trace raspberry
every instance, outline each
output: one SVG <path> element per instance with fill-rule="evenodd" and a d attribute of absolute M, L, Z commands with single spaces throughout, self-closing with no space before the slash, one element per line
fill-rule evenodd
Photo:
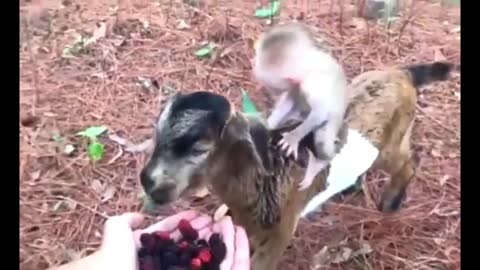
<path fill-rule="evenodd" d="M 190 264 L 192 268 L 192 270 L 200 270 L 202 265 L 202 263 L 200 259 L 199 258 L 196 258 L 192 259 Z"/>
<path fill-rule="evenodd" d="M 188 220 L 183 219 L 179 221 L 178 228 L 183 237 L 184 238 L 188 241 L 193 241 L 197 239 L 198 237 L 198 232 L 193 228 Z"/>
<path fill-rule="evenodd" d="M 202 262 L 203 263 L 209 263 L 211 260 L 212 256 L 210 250 L 207 248 L 202 248 L 199 252 L 198 256 L 197 256 Z"/>

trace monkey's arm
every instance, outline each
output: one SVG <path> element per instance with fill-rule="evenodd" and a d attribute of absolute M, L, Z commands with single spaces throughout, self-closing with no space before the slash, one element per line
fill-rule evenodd
<path fill-rule="evenodd" d="M 285 91 L 278 99 L 273 109 L 271 114 L 268 118 L 267 123 L 268 123 L 268 127 L 271 129 L 277 128 L 280 123 L 284 121 L 286 117 L 293 107 L 294 104 L 293 101 L 289 95 L 288 91 Z"/>

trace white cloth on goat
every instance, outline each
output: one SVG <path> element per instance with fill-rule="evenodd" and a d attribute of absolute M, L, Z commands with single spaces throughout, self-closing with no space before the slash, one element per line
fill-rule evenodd
<path fill-rule="evenodd" d="M 345 190 L 356 183 L 357 178 L 371 167 L 377 157 L 379 152 L 377 148 L 356 130 L 349 129 L 346 142 L 342 149 L 332 160 L 330 166 L 330 171 L 327 180 L 326 189 L 314 196 L 307 204 L 301 214 L 301 217 L 305 217 L 308 214 L 314 211 L 333 196 Z"/>

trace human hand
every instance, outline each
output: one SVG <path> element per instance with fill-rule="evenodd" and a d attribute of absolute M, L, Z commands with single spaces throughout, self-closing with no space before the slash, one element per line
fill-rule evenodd
<path fill-rule="evenodd" d="M 151 233 L 157 231 L 162 231 L 170 233 L 170 237 L 175 240 L 179 240 L 181 238 L 181 234 L 177 228 L 179 221 L 185 219 L 189 221 L 193 228 L 199 232 L 199 238 L 208 240 L 213 233 L 217 233 L 221 234 L 227 249 L 226 257 L 220 266 L 220 270 L 246 270 L 250 269 L 250 255 L 248 238 L 244 229 L 238 226 L 234 226 L 231 217 L 227 216 L 223 218 L 218 222 L 214 224 L 211 217 L 199 214 L 193 211 L 185 211 L 172 216 L 171 216 L 145 229 L 136 231 L 135 237 L 138 248 L 140 245 L 139 238 L 142 233 Z"/>

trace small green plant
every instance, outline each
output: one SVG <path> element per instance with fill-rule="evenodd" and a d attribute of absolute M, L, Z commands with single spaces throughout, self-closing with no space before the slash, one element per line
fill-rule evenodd
<path fill-rule="evenodd" d="M 209 57 L 212 53 L 213 51 L 217 46 L 216 44 L 210 43 L 208 44 L 202 48 L 196 51 L 194 54 L 196 57 L 201 58 Z"/>
<path fill-rule="evenodd" d="M 246 91 L 242 89 L 242 111 L 246 114 L 255 116 L 259 116 L 261 115 L 259 111 L 256 108 L 253 102 Z"/>
<path fill-rule="evenodd" d="M 275 16 L 279 13 L 280 9 L 280 1 L 278 0 L 274 1 L 270 1 L 270 3 L 268 8 L 258 9 L 255 12 L 255 16 L 258 18 L 269 18 Z"/>
<path fill-rule="evenodd" d="M 107 130 L 107 128 L 103 126 L 94 126 L 86 129 L 82 131 L 77 133 L 78 136 L 81 136 L 89 139 L 89 144 L 87 148 L 87 151 L 90 158 L 94 161 L 98 161 L 102 159 L 104 155 L 105 149 L 104 150 L 104 145 L 98 141 L 97 137 L 103 133 Z"/>

